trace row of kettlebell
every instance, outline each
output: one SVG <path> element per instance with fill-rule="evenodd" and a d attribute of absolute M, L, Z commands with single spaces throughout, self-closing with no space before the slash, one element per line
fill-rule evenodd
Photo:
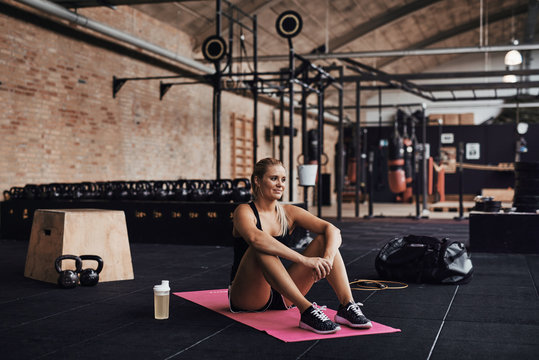
<path fill-rule="evenodd" d="M 211 201 L 220 202 L 247 202 L 251 199 L 250 180 L 242 177 L 237 179 L 203 180 L 172 180 L 148 181 L 144 180 L 136 181 L 123 181 L 68 183 L 34 184 L 28 184 L 23 187 L 14 187 L 3 192 L 4 200 L 16 200 L 20 199 L 31 200 L 91 200 L 95 199 L 112 200 L 167 200 L 201 202 Z"/>
<path fill-rule="evenodd" d="M 99 273 L 102 271 L 104 263 L 101 257 L 96 255 L 83 255 L 79 256 L 71 255 L 61 255 L 55 261 L 55 266 L 56 270 L 59 274 L 58 281 L 58 285 L 63 288 L 74 288 L 79 283 L 83 286 L 95 286 L 99 280 Z M 67 259 L 75 261 L 76 270 L 62 270 L 62 261 Z M 93 260 L 97 262 L 97 269 L 92 268 L 82 269 L 82 260 Z"/>

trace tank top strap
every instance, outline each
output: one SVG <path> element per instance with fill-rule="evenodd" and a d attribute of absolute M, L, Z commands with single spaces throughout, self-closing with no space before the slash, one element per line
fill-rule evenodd
<path fill-rule="evenodd" d="M 255 215 L 257 221 L 256 226 L 258 229 L 262 231 L 261 223 L 258 211 L 254 203 L 255 202 L 250 202 L 249 204 L 253 211 Z"/>

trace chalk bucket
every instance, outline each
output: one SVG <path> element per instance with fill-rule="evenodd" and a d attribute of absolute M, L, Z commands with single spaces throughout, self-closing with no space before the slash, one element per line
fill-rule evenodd
<path fill-rule="evenodd" d="M 315 186 L 315 184 L 317 173 L 318 165 L 314 164 L 306 164 L 304 165 L 299 165 L 298 167 L 299 181 L 299 185 L 302 186 Z"/>

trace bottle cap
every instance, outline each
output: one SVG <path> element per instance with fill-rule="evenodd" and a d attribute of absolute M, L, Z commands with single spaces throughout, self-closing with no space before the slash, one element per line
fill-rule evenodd
<path fill-rule="evenodd" d="M 170 289 L 168 280 L 162 280 L 161 284 L 159 285 L 155 285 L 153 288 L 155 296 L 156 295 L 162 296 L 167 295 L 169 295 Z"/>

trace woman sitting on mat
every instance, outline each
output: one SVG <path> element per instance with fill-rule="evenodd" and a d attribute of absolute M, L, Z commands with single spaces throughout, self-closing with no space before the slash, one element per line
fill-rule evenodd
<path fill-rule="evenodd" d="M 233 235 L 235 237 L 234 256 L 229 293 L 230 308 L 232 312 L 250 311 L 257 312 L 268 310 L 286 310 L 296 305 L 301 314 L 299 327 L 323 334 L 333 333 L 341 329 L 338 324 L 365 329 L 369 328 L 373 325 L 362 313 L 359 307 L 362 304 L 354 302 L 344 262 L 338 249 L 342 241 L 339 229 L 327 222 L 294 205 L 282 205 L 278 201 L 282 196 L 285 188 L 286 176 L 285 169 L 279 160 L 267 158 L 256 163 L 251 179 L 254 202 L 239 205 L 234 212 Z M 337 295 L 340 305 L 333 322 L 317 306 L 306 299 L 305 295 L 316 281 L 326 278 Z M 286 246 L 289 235 L 297 227 L 302 227 L 318 235 L 301 254 Z M 286 269 L 279 258 L 289 259 L 293 263 Z"/>

